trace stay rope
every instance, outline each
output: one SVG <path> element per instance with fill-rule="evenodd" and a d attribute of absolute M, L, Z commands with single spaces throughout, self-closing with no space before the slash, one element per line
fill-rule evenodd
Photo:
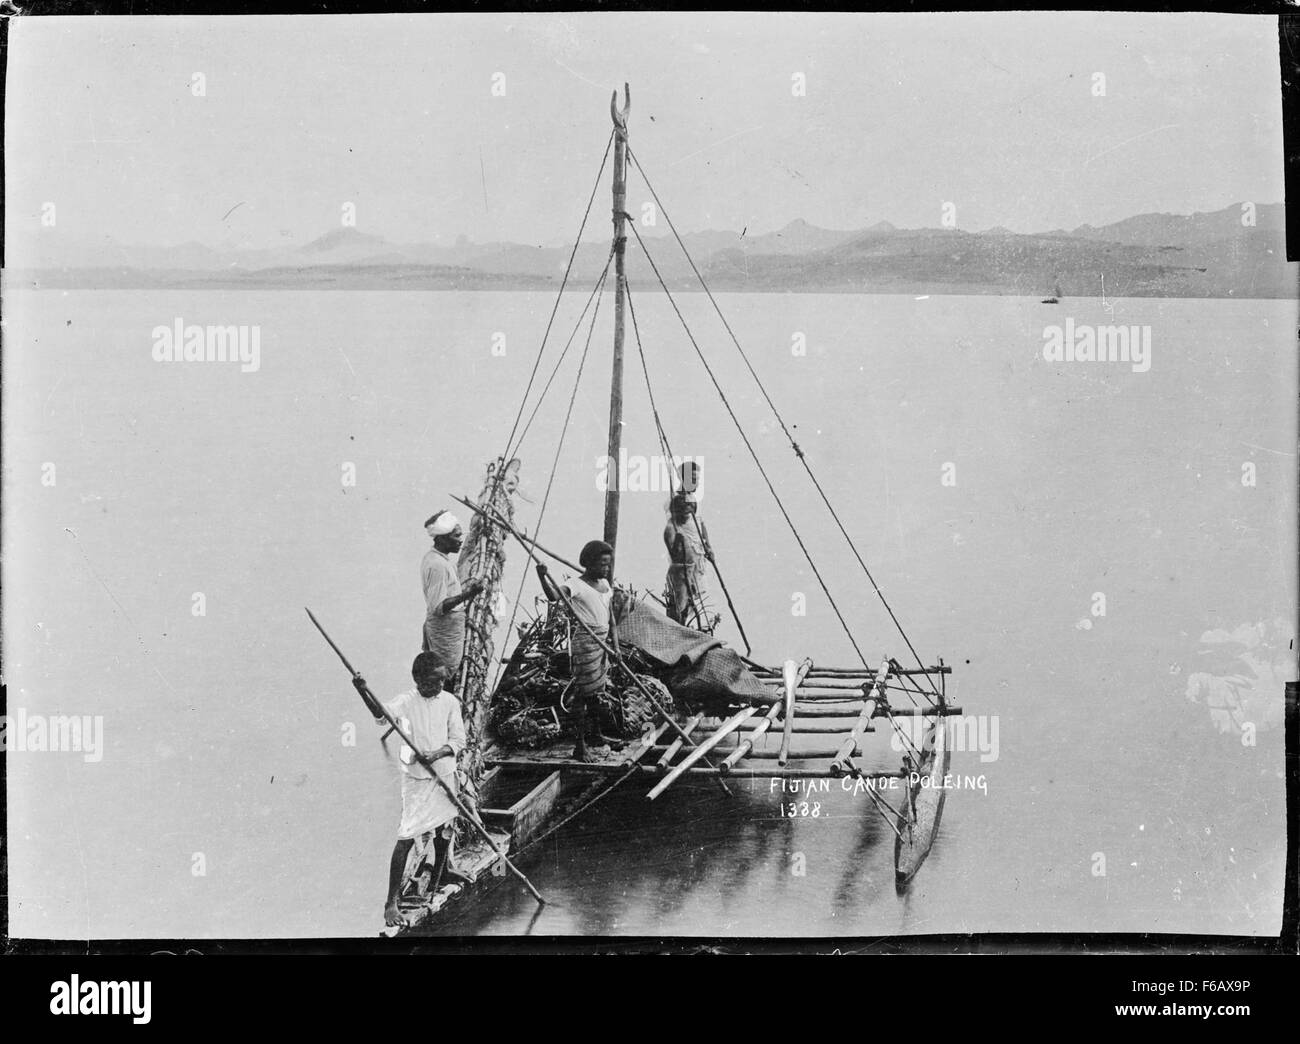
<path fill-rule="evenodd" d="M 615 250 L 612 245 L 602 275 L 598 278 L 579 315 L 562 351 L 534 405 L 533 410 L 509 453 L 512 456 L 518 452 L 568 352 L 597 293 L 602 290 L 605 278 Z"/>
<path fill-rule="evenodd" d="M 632 161 L 668 225 L 677 243 L 759 389 L 763 397 L 844 538 L 875 592 L 918 665 L 925 672 L 925 666 L 913 644 L 884 595 L 808 462 L 805 453 L 794 438 L 754 368 L 680 236 L 666 209 L 632 149 L 628 146 L 626 150 L 627 157 Z M 927 672 L 926 681 L 937 698 L 940 693 Z M 644 251 L 644 245 L 634 223 L 629 221 Z"/>
<path fill-rule="evenodd" d="M 868 662 L 816 565 L 802 537 L 790 516 L 716 377 L 657 267 L 633 221 L 629 218 L 629 224 L 643 252 L 694 349 L 765 483 L 848 638 L 863 665 L 871 669 Z"/>
<path fill-rule="evenodd" d="M 514 438 L 545 350 L 548 338 L 561 302 L 582 238 L 608 159 L 614 140 L 614 132 L 611 131 L 599 169 L 571 252 L 562 279 L 534 364 L 506 444 L 506 450 L 501 457 L 503 462 L 509 459 Z"/>
<path fill-rule="evenodd" d="M 624 286 L 631 322 L 644 378 L 651 411 L 659 440 L 667 462 L 675 468 L 677 458 L 673 455 L 666 431 L 662 423 L 655 400 L 646 357 L 640 336 L 630 286 L 625 279 Z M 702 545 L 705 549 L 740 635 L 746 647 L 746 652 L 750 652 L 750 644 L 731 597 L 698 518 L 692 513 L 691 518 Z M 706 619 L 711 607 L 704 604 L 705 600 L 699 590 L 691 590 L 691 599 L 696 605 L 697 622 Z M 672 484 L 675 492 L 676 486 L 675 479 Z"/>
<path fill-rule="evenodd" d="M 569 428 L 579 386 L 589 352 L 612 256 L 612 252 L 593 291 L 596 306 L 593 310 L 583 351 L 580 358 L 564 420 L 558 440 L 545 491 L 533 531 L 534 536 L 539 532 L 546 512 L 563 446 Z M 528 571 L 525 567 L 521 574 L 520 581 L 514 600 L 512 612 L 505 632 L 507 636 L 511 634 L 521 602 L 524 587 L 528 577 Z M 495 690 L 505 666 L 504 657 L 499 661 L 490 692 Z M 582 320 L 580 315 L 579 326 Z"/>

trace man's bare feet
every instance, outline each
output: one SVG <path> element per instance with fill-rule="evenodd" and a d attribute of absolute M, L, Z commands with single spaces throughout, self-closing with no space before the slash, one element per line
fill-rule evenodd
<path fill-rule="evenodd" d="M 384 912 L 386 925 L 392 927 L 404 927 L 408 926 L 408 922 L 405 916 L 400 910 L 396 901 L 387 904 Z"/>
<path fill-rule="evenodd" d="M 607 747 L 615 751 L 621 750 L 627 745 L 626 741 L 596 733 L 587 741 L 590 746 L 597 747 Z"/>

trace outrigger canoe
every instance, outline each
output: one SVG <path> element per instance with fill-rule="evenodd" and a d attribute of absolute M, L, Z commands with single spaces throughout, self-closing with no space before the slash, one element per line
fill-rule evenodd
<path fill-rule="evenodd" d="M 864 807 L 882 818 L 894 835 L 895 886 L 904 890 L 920 869 L 939 831 L 951 754 L 950 717 L 962 711 L 947 701 L 948 665 L 922 662 L 797 442 L 688 254 L 687 260 L 821 501 L 831 515 L 871 589 L 888 612 L 915 665 L 905 667 L 890 655 L 867 660 L 808 544 L 803 540 L 722 388 L 698 337 L 687 323 L 646 242 L 625 210 L 629 160 L 685 254 L 685 245 L 628 141 L 629 94 L 624 108 L 611 99 L 612 130 L 595 184 L 613 153 L 613 243 L 573 333 L 523 423 L 551 330 L 590 214 L 590 201 L 504 452 L 494 458 L 478 498 L 459 501 L 473 512 L 458 567 L 462 580 L 480 579 L 487 592 L 468 605 L 466 650 L 459 685 L 470 742 L 459 766 L 475 811 L 475 830 L 460 837 L 453 860 L 458 874 L 430 890 L 428 838 L 413 848 L 400 904 L 409 929 L 425 926 L 452 902 L 488 894 L 488 886 L 535 846 L 619 785 L 645 787 L 647 799 L 672 801 L 673 787 L 699 779 L 726 788 L 727 780 L 762 777 L 791 781 L 854 777 L 866 784 Z M 756 662 L 712 551 L 709 557 L 746 653 L 731 652 L 717 635 L 691 631 L 699 650 L 727 659 L 727 683 L 702 686 L 680 663 L 656 661 L 654 643 L 618 621 L 608 659 L 611 679 L 651 710 L 643 728 L 624 749 L 593 762 L 574 761 L 562 697 L 548 709 L 554 724 L 539 728 L 545 742 L 515 743 L 492 724 L 501 702 L 529 672 L 564 664 L 567 638 L 582 624 L 566 603 L 551 604 L 531 627 L 519 626 L 516 646 L 508 657 L 496 657 L 496 637 L 507 609 L 509 637 L 522 599 L 506 600 L 502 580 L 509 547 L 522 553 L 528 565 L 569 564 L 537 542 L 540 514 L 526 537 L 516 525 L 514 496 L 519 480 L 519 449 L 566 355 L 592 312 L 574 395 L 613 268 L 614 337 L 603 539 L 617 553 L 619 510 L 625 327 L 630 322 L 664 459 L 675 460 L 655 403 L 654 390 L 624 268 L 628 232 L 635 235 L 648 270 L 669 302 L 859 660 L 859 666 L 823 667 L 806 659 Z M 868 772 L 857 764 L 866 747 L 895 736 L 902 754 L 896 769 Z M 624 586 L 626 598 L 657 630 L 680 625 L 654 617 L 653 599 Z M 847 583 L 844 571 L 833 575 L 838 587 Z"/>

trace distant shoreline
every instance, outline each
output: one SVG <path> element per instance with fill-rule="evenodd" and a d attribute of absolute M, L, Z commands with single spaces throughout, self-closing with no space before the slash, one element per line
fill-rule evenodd
<path fill-rule="evenodd" d="M 1127 297 L 1294 299 L 1300 296 L 1300 264 L 1286 262 L 1284 205 L 1240 203 L 1213 212 L 1188 215 L 1141 214 L 1107 226 L 1024 234 L 999 229 L 971 233 L 957 228 L 901 229 L 884 222 L 856 231 L 820 229 L 798 220 L 771 234 L 753 236 L 717 230 L 684 234 L 690 264 L 674 243 L 647 240 L 658 274 L 646 264 L 640 240 L 628 241 L 628 281 L 638 291 L 657 290 L 660 276 L 672 292 L 699 292 L 696 267 L 712 290 L 731 293 L 975 295 L 1078 298 Z M 194 243 L 168 249 L 107 244 L 93 250 L 70 240 L 35 240 L 24 250 L 10 247 L 4 285 L 37 289 L 283 289 L 556 292 L 567 269 L 570 292 L 587 294 L 609 261 L 608 245 L 584 240 L 577 248 L 531 246 L 519 243 L 397 244 L 351 227 L 336 229 L 303 246 L 274 251 L 219 251 Z"/>
<path fill-rule="evenodd" d="M 2 291 L 187 291 L 322 291 L 337 292 L 394 291 L 415 292 L 556 293 L 561 280 L 523 279 L 512 275 L 486 279 L 478 272 L 467 278 L 428 276 L 415 273 L 398 278 L 374 277 L 353 269 L 335 274 L 316 269 L 305 272 L 302 279 L 253 277 L 242 279 L 213 277 L 211 273 L 194 273 L 192 278 L 172 273 L 163 274 L 117 270 L 104 277 L 95 271 L 36 271 L 0 269 Z M 991 283 L 941 284 L 915 282 L 888 284 L 807 283 L 785 287 L 722 279 L 709 279 L 709 288 L 716 293 L 819 295 L 835 294 L 885 296 L 986 296 L 1016 298 L 1044 298 L 1051 295 L 1039 290 Z M 1156 298 L 1203 300 L 1283 300 L 1300 298 L 1300 287 L 1279 280 L 1250 288 L 1251 292 L 1239 293 L 1233 288 L 1204 287 L 1181 290 L 1151 286 L 1107 289 L 1106 298 Z M 672 294 L 701 294 L 698 281 L 673 280 L 668 283 Z M 1063 308 L 1074 300 L 1101 300 L 1102 293 L 1064 293 L 1058 302 Z M 583 295 L 590 293 L 590 286 L 571 280 L 564 293 Z"/>

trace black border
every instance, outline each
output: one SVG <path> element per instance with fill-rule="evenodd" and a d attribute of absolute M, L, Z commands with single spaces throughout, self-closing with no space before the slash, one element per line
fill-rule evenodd
<path fill-rule="evenodd" d="M 0 754 L 0 940 L 4 956 L 107 956 L 119 958 L 159 954 L 320 955 L 427 954 L 788 954 L 932 954 L 1295 955 L 1300 954 L 1300 740 L 1297 733 L 1297 682 L 1286 685 L 1285 744 L 1287 810 L 1287 852 L 1281 933 L 1269 938 L 1151 933 L 1001 933 L 829 938 L 684 937 L 531 937 L 509 936 L 288 939 L 121 939 L 75 940 L 11 939 L 8 932 L 7 755 Z M 508 6 L 481 4 L 438 6 L 428 3 L 305 2 L 217 3 L 201 0 L 0 0 L 0 57 L 7 81 L 8 27 L 13 17 L 121 15 L 187 15 L 232 16 L 302 14 L 321 15 L 478 12 L 655 11 L 673 9 L 621 0 L 586 5 L 534 2 Z M 1165 3 L 1135 4 L 1130 0 L 1121 7 L 1064 7 L 1059 3 L 1025 4 L 999 10 L 1200 13 L 1279 17 L 1279 73 L 1283 118 L 1286 200 L 1300 197 L 1300 11 L 1284 0 L 1274 2 L 1212 3 L 1196 7 Z M 917 11 L 916 3 L 875 3 L 869 11 L 847 6 L 792 4 L 781 9 L 796 12 L 846 11 L 857 13 Z M 1287 207 L 1287 260 L 1300 260 L 1300 207 Z M 927 3 L 920 11 L 984 11 L 964 4 L 946 9 Z M 0 715 L 7 711 L 7 688 L 0 683 Z M 4 133 L 3 87 L 0 83 L 0 141 Z M 0 168 L 0 200 L 4 199 L 4 173 Z M 0 254 L 3 258 L 4 230 L 0 219 Z"/>

